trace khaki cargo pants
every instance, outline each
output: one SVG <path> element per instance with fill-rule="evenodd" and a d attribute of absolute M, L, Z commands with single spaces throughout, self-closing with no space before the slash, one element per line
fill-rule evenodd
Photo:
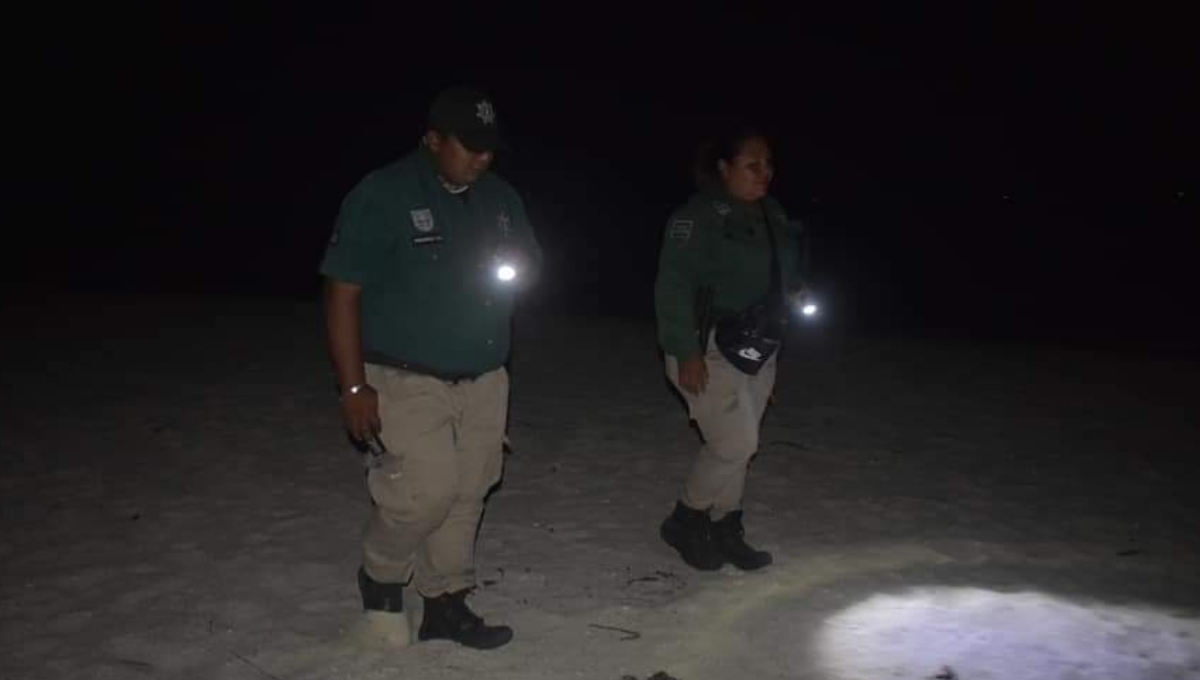
<path fill-rule="evenodd" d="M 691 419 L 696 421 L 704 441 L 682 491 L 680 500 L 690 508 L 709 511 L 712 520 L 718 520 L 728 513 L 741 508 L 748 462 L 758 449 L 760 424 L 774 386 L 776 373 L 776 357 L 772 356 L 755 377 L 744 374 L 727 361 L 711 341 L 705 359 L 708 372 L 707 389 L 699 395 L 693 395 L 678 386 L 678 361 L 672 356 L 666 355 L 666 374 L 687 403 Z"/>
<path fill-rule="evenodd" d="M 368 472 L 367 483 L 374 504 L 362 538 L 363 567 L 376 582 L 412 583 L 421 595 L 431 597 L 475 586 L 474 546 L 487 492 L 500 480 L 503 464 L 503 443 L 507 414 L 509 379 L 504 367 L 469 380 L 453 383 L 391 367 L 367 364 L 367 381 L 378 392 L 383 441 L 389 452 Z"/>

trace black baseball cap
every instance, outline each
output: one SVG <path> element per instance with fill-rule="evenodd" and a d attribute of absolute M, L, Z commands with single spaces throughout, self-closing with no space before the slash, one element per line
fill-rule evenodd
<path fill-rule="evenodd" d="M 473 151 L 494 151 L 506 149 L 507 145 L 500 133 L 495 109 L 491 99 L 480 90 L 465 86 L 456 86 L 445 89 L 437 95 L 430 108 L 428 124 L 430 128 L 443 134 L 456 136 L 465 147 Z"/>

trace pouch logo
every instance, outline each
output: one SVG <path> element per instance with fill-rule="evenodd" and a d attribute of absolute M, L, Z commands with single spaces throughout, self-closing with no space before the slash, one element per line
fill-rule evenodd
<path fill-rule="evenodd" d="M 434 218 L 430 209 L 419 209 L 410 211 L 410 214 L 414 228 L 419 232 L 424 233 L 431 232 L 434 228 Z"/>
<path fill-rule="evenodd" d="M 752 347 L 741 348 L 737 353 L 740 357 L 753 361 L 762 361 L 762 354 Z"/>

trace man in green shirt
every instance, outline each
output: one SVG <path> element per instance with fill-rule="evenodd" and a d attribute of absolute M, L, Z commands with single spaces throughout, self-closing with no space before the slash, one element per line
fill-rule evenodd
<path fill-rule="evenodd" d="M 327 338 L 340 390 L 343 421 L 348 432 L 359 443 L 377 445 L 367 476 L 373 506 L 363 536 L 362 566 L 357 575 L 365 612 L 402 619 L 402 588 L 411 583 L 425 599 L 419 640 L 448 639 L 485 650 L 506 644 L 513 636 L 509 627 L 487 625 L 466 606 L 465 597 L 475 584 L 473 549 L 486 493 L 501 477 L 509 385 L 506 368 L 515 295 L 538 275 L 542 256 L 518 194 L 489 168 L 502 143 L 493 102 L 482 92 L 457 86 L 440 93 L 430 108 L 428 132 L 415 152 L 366 176 L 345 198 L 320 268 L 325 280 Z"/>

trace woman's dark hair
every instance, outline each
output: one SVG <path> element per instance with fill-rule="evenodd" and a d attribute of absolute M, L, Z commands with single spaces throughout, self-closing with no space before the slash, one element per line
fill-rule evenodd
<path fill-rule="evenodd" d="M 758 127 L 745 126 L 730 129 L 705 141 L 700 147 L 696 155 L 693 168 L 693 178 L 698 188 L 704 188 L 719 180 L 719 161 L 732 162 L 741 151 L 746 142 L 755 138 L 770 140 Z"/>

